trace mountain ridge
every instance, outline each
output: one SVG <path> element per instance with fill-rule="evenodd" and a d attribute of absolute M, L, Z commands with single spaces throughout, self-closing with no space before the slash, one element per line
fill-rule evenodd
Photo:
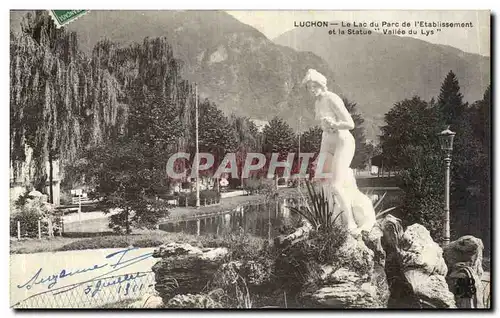
<path fill-rule="evenodd" d="M 326 62 L 312 53 L 298 52 L 288 47 L 275 44 L 259 31 L 245 24 L 223 11 L 91 11 L 84 17 L 68 25 L 67 29 L 77 33 L 81 49 L 87 53 L 102 38 L 126 45 L 136 42 L 142 42 L 145 37 L 154 37 L 165 36 L 173 48 L 174 56 L 183 62 L 182 77 L 192 82 L 197 82 L 200 96 L 208 98 L 227 114 L 233 113 L 261 120 L 269 120 L 274 116 L 281 116 L 295 129 L 299 116 L 303 115 L 303 129 L 314 124 L 313 111 L 314 103 L 300 83 L 307 70 L 313 68 L 320 70 L 330 77 L 332 75 Z M 11 13 L 11 25 L 16 22 Z"/>
<path fill-rule="evenodd" d="M 283 117 L 295 130 L 299 117 L 303 117 L 301 131 L 314 124 L 313 108 L 314 102 L 300 83 L 308 68 L 314 68 L 326 76 L 331 90 L 357 103 L 358 109 L 364 115 L 368 139 L 376 139 L 378 128 L 383 122 L 383 115 L 399 100 L 417 95 L 425 99 L 437 96 L 441 82 L 450 68 L 455 71 L 463 88 L 473 85 L 473 89 L 464 93 L 466 100 L 480 99 L 489 81 L 489 57 L 486 63 L 479 63 L 468 53 L 449 47 L 411 38 L 385 35 L 346 37 L 321 36 L 312 29 L 297 29 L 286 32 L 272 41 L 255 28 L 240 21 L 224 11 L 170 11 L 160 10 L 138 11 L 91 11 L 84 17 L 68 25 L 68 30 L 77 32 L 81 50 L 88 54 L 98 41 L 105 38 L 122 45 L 142 42 L 145 37 L 165 36 L 173 48 L 174 56 L 183 62 L 182 77 L 199 84 L 200 96 L 209 98 L 225 112 L 261 120 L 269 120 L 274 116 Z M 15 32 L 23 12 L 11 11 L 11 31 Z M 478 72 L 485 76 L 477 76 L 477 72 L 471 71 L 477 65 L 487 68 L 487 72 Z M 430 59 L 423 57 L 422 52 L 431 54 Z"/>
<path fill-rule="evenodd" d="M 350 99 L 357 103 L 367 122 L 370 137 L 378 134 L 378 126 L 384 124 L 383 116 L 397 101 L 417 95 L 426 100 L 439 96 L 440 86 L 447 73 L 452 70 L 457 74 L 465 100 L 471 103 L 482 98 L 484 92 L 490 81 L 490 58 L 477 54 L 464 52 L 456 48 L 439 44 L 435 44 L 416 38 L 376 33 L 364 36 L 329 36 L 325 30 L 298 28 L 286 32 L 274 39 L 276 43 L 294 48 L 299 51 L 309 51 L 323 58 L 330 66 L 339 85 Z"/>

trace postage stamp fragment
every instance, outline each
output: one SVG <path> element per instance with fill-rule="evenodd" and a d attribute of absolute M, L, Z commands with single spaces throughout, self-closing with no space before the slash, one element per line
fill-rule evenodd
<path fill-rule="evenodd" d="M 57 27 L 58 28 L 59 28 L 75 20 L 84 15 L 89 11 L 87 10 L 49 10 L 49 12 L 51 16 Z"/>

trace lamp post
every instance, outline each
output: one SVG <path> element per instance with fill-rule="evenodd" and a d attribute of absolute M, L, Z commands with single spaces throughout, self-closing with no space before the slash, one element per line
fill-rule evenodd
<path fill-rule="evenodd" d="M 450 240 L 450 212 L 449 208 L 450 196 L 450 177 L 451 155 L 453 148 L 453 140 L 456 133 L 451 131 L 447 125 L 447 128 L 439 134 L 439 139 L 441 147 L 445 155 L 444 159 L 445 167 L 445 195 L 444 218 L 444 228 L 442 245 L 445 246 L 449 244 Z"/>
<path fill-rule="evenodd" d="M 198 86 L 196 82 L 195 87 L 195 140 L 196 145 L 195 162 L 196 170 L 195 168 L 196 175 L 195 173 L 196 179 L 196 208 L 200 208 L 200 195 L 199 174 L 199 130 L 198 115 L 199 117 L 198 110 Z"/>

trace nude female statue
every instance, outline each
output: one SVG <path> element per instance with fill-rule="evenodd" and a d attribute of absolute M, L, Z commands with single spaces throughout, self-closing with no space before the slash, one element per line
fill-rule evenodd
<path fill-rule="evenodd" d="M 354 235 L 358 235 L 362 229 L 369 231 L 374 223 L 375 215 L 371 201 L 367 202 L 370 206 L 366 207 L 366 196 L 358 190 L 350 165 L 354 155 L 355 147 L 355 140 L 350 131 L 355 127 L 353 120 L 340 97 L 334 93 L 328 91 L 326 78 L 314 69 L 309 69 L 302 83 L 307 85 L 307 89 L 315 98 L 315 110 L 316 118 L 321 124 L 323 130 L 319 162 L 323 164 L 322 173 L 328 174 L 328 178 L 321 178 L 321 183 L 332 205 L 335 200 L 339 209 L 342 213 L 342 218 L 349 231 Z M 354 203 L 354 196 L 364 202 L 362 207 Z M 358 224 L 363 225 L 358 229 Z"/>

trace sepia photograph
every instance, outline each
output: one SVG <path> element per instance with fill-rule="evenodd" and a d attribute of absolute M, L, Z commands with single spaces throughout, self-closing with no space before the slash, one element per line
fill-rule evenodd
<path fill-rule="evenodd" d="M 220 10 L 78 10 L 10 10 L 9 86 L 10 242 L 9 306 L 13 310 L 38 309 L 246 309 L 316 309 L 491 310 L 492 238 L 491 12 L 487 10 L 226 11 Z"/>

